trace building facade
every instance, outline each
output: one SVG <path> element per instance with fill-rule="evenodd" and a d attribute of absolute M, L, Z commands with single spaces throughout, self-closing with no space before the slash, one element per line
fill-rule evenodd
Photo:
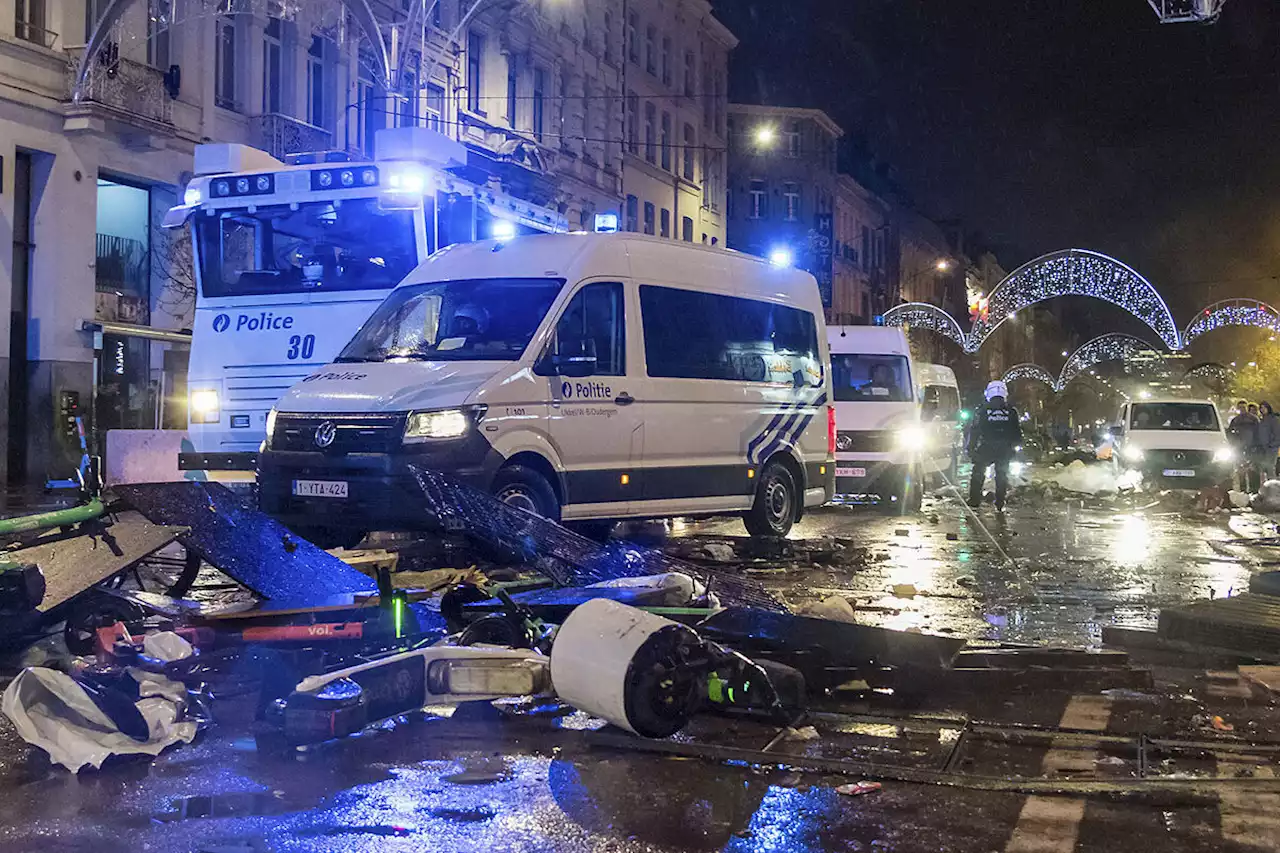
<path fill-rule="evenodd" d="M 271 0 L 136 0 L 126 5 L 99 52 L 85 64 L 79 100 L 72 97 L 90 36 L 110 4 L 104 0 L 0 0 L 0 297 L 12 320 L 0 329 L 0 443 L 0 478 L 11 484 L 65 474 L 80 452 L 66 420 L 77 412 L 92 417 L 99 434 L 110 428 L 185 428 L 185 348 L 181 331 L 189 325 L 194 291 L 189 248 L 156 226 L 192 174 L 194 145 L 204 142 L 245 142 L 280 157 L 299 151 L 340 150 L 367 157 L 381 127 L 425 126 L 466 144 L 476 156 L 470 178 L 498 183 L 510 194 L 560 208 L 574 228 L 591 228 L 597 213 L 617 213 L 623 226 L 691 241 L 724 241 L 727 58 L 737 40 L 713 17 L 707 0 L 590 0 L 583 2 L 452 0 L 374 3 L 378 26 L 373 40 L 339 0 L 286 4 Z M 375 57 L 385 49 L 395 85 L 386 88 Z"/>
<path fill-rule="evenodd" d="M 837 187 L 834 238 L 834 283 L 831 317 L 834 322 L 842 324 L 871 324 L 887 310 L 887 286 L 891 261 L 890 205 L 850 176 L 842 174 L 837 177 Z"/>
<path fill-rule="evenodd" d="M 813 273 L 818 280 L 824 304 L 830 311 L 833 297 L 835 258 L 835 212 L 837 189 L 837 145 L 844 131 L 820 110 L 736 104 L 729 105 L 729 193 L 728 246 L 757 256 L 783 258 Z"/>

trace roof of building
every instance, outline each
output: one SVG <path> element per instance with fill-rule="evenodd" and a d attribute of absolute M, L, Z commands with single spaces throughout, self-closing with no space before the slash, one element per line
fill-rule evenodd
<path fill-rule="evenodd" d="M 833 119 L 822 110 L 798 107 L 756 105 L 752 104 L 729 103 L 728 108 L 729 113 L 733 113 L 761 116 L 807 118 L 814 120 L 830 133 L 838 138 L 843 137 L 844 131 Z"/>

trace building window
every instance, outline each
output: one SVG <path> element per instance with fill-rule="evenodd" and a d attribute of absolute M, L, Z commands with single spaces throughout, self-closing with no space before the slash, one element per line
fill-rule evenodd
<path fill-rule="evenodd" d="M 685 124 L 684 129 L 683 170 L 683 176 L 686 180 L 694 181 L 695 177 L 694 172 L 694 166 L 696 142 L 695 129 L 691 124 Z"/>
<path fill-rule="evenodd" d="M 409 64 L 412 70 L 406 69 L 403 75 L 403 84 L 402 89 L 403 99 L 400 104 L 400 127 L 418 127 L 420 93 L 418 83 L 418 61 L 416 56 L 411 59 Z"/>
<path fill-rule="evenodd" d="M 868 295 L 866 292 L 862 293 L 860 298 L 861 304 L 861 318 L 863 322 L 867 322 L 870 317 L 870 303 Z"/>
<path fill-rule="evenodd" d="M 626 217 L 625 230 L 629 232 L 638 232 L 638 198 L 634 195 L 628 195 L 626 201 Z"/>
<path fill-rule="evenodd" d="M 654 204 L 650 202 L 644 202 L 644 233 L 648 235 L 655 235 L 655 214 L 656 210 Z"/>
<path fill-rule="evenodd" d="M 652 102 L 645 102 L 644 130 L 645 158 L 649 163 L 656 163 L 656 147 L 655 140 L 656 108 Z"/>
<path fill-rule="evenodd" d="M 655 76 L 657 72 L 656 41 L 657 39 L 656 28 L 653 24 L 646 27 L 645 40 L 645 66 L 648 73 Z"/>
<path fill-rule="evenodd" d="M 694 238 L 694 223 L 692 218 L 688 217 L 682 217 L 682 239 L 686 242 L 692 243 Z"/>
<path fill-rule="evenodd" d="M 664 85 L 670 86 L 672 81 L 671 54 L 672 50 L 672 39 L 668 36 L 662 37 L 661 68 L 661 75 Z"/>
<path fill-rule="evenodd" d="M 268 18 L 263 34 L 263 95 L 262 112 L 267 113 L 279 113 L 283 111 L 282 100 L 284 87 L 283 36 L 283 22 L 278 18 Z"/>
<path fill-rule="evenodd" d="M 215 61 L 215 102 L 217 106 L 232 110 L 238 109 L 237 98 L 237 77 L 236 60 L 237 24 L 233 17 L 224 16 L 217 19 L 216 28 Z"/>
<path fill-rule="evenodd" d="M 627 56 L 631 62 L 635 63 L 639 62 L 638 41 L 639 17 L 637 12 L 631 12 L 628 17 L 627 24 Z"/>
<path fill-rule="evenodd" d="M 603 17 L 604 39 L 603 58 L 608 63 L 613 62 L 613 42 L 614 34 L 613 17 L 612 12 L 606 10 Z"/>
<path fill-rule="evenodd" d="M 376 132 L 386 126 L 385 99 L 379 97 L 379 88 L 372 80 L 360 79 L 357 85 L 358 100 L 357 100 L 359 147 L 366 154 L 372 155 Z"/>
<path fill-rule="evenodd" d="M 695 94 L 696 80 L 696 60 L 695 53 L 691 50 L 685 52 L 684 86 L 683 90 L 686 98 L 693 98 Z"/>
<path fill-rule="evenodd" d="M 703 194 L 703 205 L 713 211 L 719 211 L 721 198 L 724 194 L 724 184 L 722 151 L 708 151 L 704 148 L 704 159 L 702 180 Z"/>
<path fill-rule="evenodd" d="M 628 94 L 627 99 L 627 116 L 626 120 L 627 126 L 626 130 L 627 148 L 630 153 L 639 154 L 639 116 L 638 97 L 634 94 Z"/>
<path fill-rule="evenodd" d="M 664 111 L 662 115 L 661 128 L 661 168 L 668 171 L 672 168 L 672 122 L 670 113 Z"/>
<path fill-rule="evenodd" d="M 15 11 L 15 33 L 18 38 L 45 47 L 52 47 L 57 35 L 47 28 L 48 20 L 46 0 L 16 0 Z"/>
<path fill-rule="evenodd" d="M 784 183 L 784 193 L 786 216 L 786 221 L 795 222 L 799 220 L 800 216 L 800 192 L 798 183 Z"/>
<path fill-rule="evenodd" d="M 170 31 L 173 17 L 172 0 L 151 0 L 147 17 L 147 61 L 150 66 L 167 72 L 171 64 Z"/>
<path fill-rule="evenodd" d="M 444 111 L 444 91 L 443 87 L 429 84 L 426 88 L 425 119 L 425 126 L 438 132 L 442 130 L 442 126 Z"/>
<path fill-rule="evenodd" d="M 861 233 L 861 241 L 862 245 L 861 258 L 861 266 L 864 271 L 870 269 L 871 263 L 871 253 L 872 249 L 871 242 L 871 233 L 869 227 L 863 225 Z"/>
<path fill-rule="evenodd" d="M 546 71 L 542 69 L 535 69 L 533 77 L 532 122 L 532 130 L 535 137 L 539 142 L 543 141 L 545 129 L 545 101 Z"/>
<path fill-rule="evenodd" d="M 313 35 L 308 53 L 307 120 L 314 125 L 328 130 L 332 133 L 334 129 L 335 84 L 336 74 L 333 59 L 336 55 L 336 45 L 329 39 Z"/>
<path fill-rule="evenodd" d="M 750 201 L 748 218 L 753 219 L 767 218 L 767 194 L 766 185 L 763 180 L 751 180 L 749 194 Z"/>
<path fill-rule="evenodd" d="M 666 238 L 670 238 L 671 214 L 670 210 L 663 208 L 660 212 L 660 236 Z"/>
<path fill-rule="evenodd" d="M 787 156 L 791 158 L 798 158 L 801 154 L 801 140 L 800 125 L 798 121 L 792 120 L 786 123 L 786 128 L 784 133 L 786 145 Z"/>
<path fill-rule="evenodd" d="M 480 106 L 483 82 L 483 76 L 482 72 L 485 41 L 484 36 L 478 33 L 472 32 L 468 34 L 467 49 L 467 75 L 466 79 L 467 93 L 467 109 L 474 113 L 483 114 Z"/>
<path fill-rule="evenodd" d="M 434 28 L 439 29 L 442 27 L 442 14 L 443 0 L 435 0 L 432 3 L 432 18 L 431 23 Z"/>
<path fill-rule="evenodd" d="M 517 112 L 518 74 L 517 61 L 514 54 L 509 54 L 507 60 L 507 109 L 506 116 L 508 124 L 513 130 L 516 126 Z"/>

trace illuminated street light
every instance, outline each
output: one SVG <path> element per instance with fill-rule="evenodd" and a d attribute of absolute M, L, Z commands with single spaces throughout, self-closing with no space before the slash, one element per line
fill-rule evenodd
<path fill-rule="evenodd" d="M 1142 390 L 1139 394 L 1140 399 L 1150 399 L 1151 394 L 1148 390 Z"/>
<path fill-rule="evenodd" d="M 776 140 L 776 129 L 771 125 L 760 125 L 755 129 L 754 136 L 755 142 L 762 147 L 771 147 Z"/>
<path fill-rule="evenodd" d="M 1248 363 L 1248 367 L 1252 368 L 1256 368 L 1258 364 L 1254 361 L 1252 361 Z"/>
<path fill-rule="evenodd" d="M 1062 358 L 1063 357 L 1067 357 L 1069 356 L 1069 352 L 1067 350 L 1063 350 L 1061 353 Z"/>
<path fill-rule="evenodd" d="M 940 272 L 946 272 L 951 269 L 952 263 L 948 258 L 942 258 L 936 261 L 935 268 Z"/>

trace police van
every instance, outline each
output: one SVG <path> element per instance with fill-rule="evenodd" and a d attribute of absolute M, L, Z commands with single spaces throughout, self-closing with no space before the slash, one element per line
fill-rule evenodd
<path fill-rule="evenodd" d="M 276 404 L 258 468 L 262 509 L 325 543 L 356 539 L 366 530 L 414 529 L 425 522 L 422 495 L 408 469 L 409 462 L 448 473 L 515 506 L 566 522 L 740 513 L 752 534 L 783 536 L 808 507 L 823 505 L 833 494 L 835 436 L 823 307 L 812 275 L 734 252 L 631 234 L 575 234 L 527 236 L 451 246 L 429 257 L 388 296 L 333 363 L 297 382 Z"/>

